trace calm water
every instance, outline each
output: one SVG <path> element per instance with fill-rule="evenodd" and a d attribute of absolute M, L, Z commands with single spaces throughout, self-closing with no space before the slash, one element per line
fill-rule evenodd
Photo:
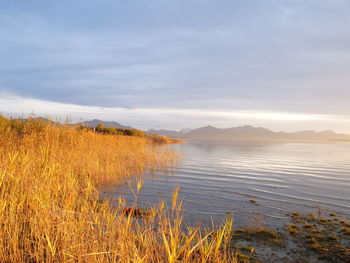
<path fill-rule="evenodd" d="M 171 146 L 183 154 L 182 166 L 175 170 L 174 175 L 149 175 L 144 177 L 144 186 L 138 197 L 138 205 L 146 207 L 150 204 L 154 204 L 164 199 L 171 203 L 171 195 L 175 185 L 180 187 L 179 197 L 184 203 L 185 219 L 187 223 L 200 223 L 207 225 L 213 221 L 219 224 L 227 213 L 233 214 L 237 226 L 244 226 L 257 223 L 277 227 L 285 223 L 288 218 L 285 213 L 294 211 L 324 213 L 331 211 L 337 212 L 338 216 L 349 219 L 350 215 L 350 144 L 344 143 L 291 143 L 237 142 L 188 142 Z M 112 200 L 121 195 L 125 196 L 130 204 L 135 198 L 130 189 L 130 185 L 126 184 L 120 187 L 110 186 L 103 189 L 102 198 L 108 197 Z M 251 203 L 251 199 L 256 200 L 257 204 Z M 133 178 L 129 183 L 133 185 Z"/>

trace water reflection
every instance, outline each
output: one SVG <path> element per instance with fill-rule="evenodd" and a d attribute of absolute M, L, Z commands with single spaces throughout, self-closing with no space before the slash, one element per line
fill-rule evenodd
<path fill-rule="evenodd" d="M 194 223 L 211 224 L 211 220 L 219 223 L 227 213 L 232 213 L 238 226 L 249 224 L 248 218 L 258 217 L 260 221 L 271 226 L 281 225 L 286 218 L 286 213 L 293 211 L 307 211 L 332 210 L 345 217 L 350 217 L 350 144 L 334 143 L 288 143 L 266 142 L 210 142 L 192 141 L 184 144 L 172 145 L 175 149 L 183 153 L 183 164 L 175 172 L 173 176 L 161 174 L 153 176 L 146 176 L 143 190 L 138 198 L 140 205 L 154 204 L 164 199 L 171 204 L 171 193 L 176 186 L 180 187 L 179 198 L 184 201 L 184 208 L 187 222 Z M 125 195 L 130 203 L 135 199 L 128 185 L 120 187 L 111 186 L 105 189 L 102 197 L 115 197 L 121 195 Z M 256 203 L 248 201 L 256 199 Z"/>

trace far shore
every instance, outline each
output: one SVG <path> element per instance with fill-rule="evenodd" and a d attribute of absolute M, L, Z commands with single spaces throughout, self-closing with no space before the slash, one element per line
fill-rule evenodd
<path fill-rule="evenodd" d="M 173 143 L 184 143 L 188 141 L 191 142 L 245 142 L 280 142 L 289 143 L 287 142 L 294 143 L 350 143 L 350 140 L 330 139 L 290 139 L 268 138 L 187 138 L 175 137 L 173 138 L 168 138 L 173 141 L 175 142 Z"/>

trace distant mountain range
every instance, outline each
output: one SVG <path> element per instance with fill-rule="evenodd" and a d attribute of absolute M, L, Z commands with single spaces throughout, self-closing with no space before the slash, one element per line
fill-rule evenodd
<path fill-rule="evenodd" d="M 207 140 L 279 140 L 302 141 L 322 141 L 329 140 L 350 141 L 350 135 L 336 133 L 330 130 L 317 132 L 313 130 L 307 130 L 296 132 L 286 133 L 288 132 L 275 132 L 265 128 L 249 126 L 241 126 L 229 128 L 217 128 L 209 125 L 209 126 L 202 127 L 195 129 L 185 129 L 177 131 L 161 129 L 159 130 L 151 129 L 147 131 L 147 134 L 156 134 L 166 136 L 170 138 Z M 95 127 L 99 124 L 102 124 L 106 127 L 112 127 L 128 129 L 136 129 L 130 126 L 126 126 L 114 121 L 104 121 L 95 119 L 90 121 L 84 121 L 79 123 L 91 127 Z M 42 121 L 49 121 L 48 119 L 40 117 L 35 118 Z M 53 122 L 58 124 L 58 122 Z"/>
<path fill-rule="evenodd" d="M 90 121 L 84 121 L 79 124 L 81 124 L 85 125 L 89 127 L 95 127 L 100 124 L 102 124 L 106 127 L 122 128 L 127 129 L 135 129 L 132 127 L 123 125 L 117 122 L 113 121 L 104 121 L 96 119 L 94 119 Z"/>
<path fill-rule="evenodd" d="M 156 134 L 172 138 L 185 138 L 187 134 L 183 132 L 179 131 L 174 131 L 162 129 L 159 130 L 151 129 L 146 132 L 149 134 Z"/>
<path fill-rule="evenodd" d="M 187 139 L 219 140 L 299 140 L 346 140 L 350 140 L 350 135 L 340 134 L 336 133 L 332 131 L 323 131 L 319 132 L 311 130 L 307 130 L 303 131 L 288 133 L 284 132 L 274 132 L 268 129 L 260 127 L 246 126 L 242 126 L 222 129 L 211 126 L 207 126 L 188 131 L 184 132 L 184 131 L 156 130 L 149 130 L 148 133 L 156 133 L 160 135 L 164 135 L 169 137 Z"/>

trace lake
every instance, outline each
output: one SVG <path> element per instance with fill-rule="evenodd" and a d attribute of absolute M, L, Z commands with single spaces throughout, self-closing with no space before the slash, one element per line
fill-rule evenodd
<path fill-rule="evenodd" d="M 236 226 L 246 226 L 259 224 L 269 227 L 279 228 L 290 218 L 287 214 L 294 211 L 305 212 L 323 213 L 336 212 L 339 217 L 349 219 L 350 215 L 350 143 L 301 143 L 244 141 L 226 142 L 211 142 L 189 141 L 185 143 L 168 146 L 182 153 L 182 163 L 174 172 L 167 175 L 163 173 L 152 175 L 145 175 L 143 188 L 138 196 L 138 205 L 146 207 L 165 199 L 170 206 L 172 192 L 177 185 L 180 189 L 178 198 L 183 201 L 186 224 L 200 224 L 208 226 L 212 223 L 220 223 L 225 215 L 230 214 L 234 217 Z M 101 194 L 102 198 L 110 198 L 114 200 L 120 195 L 125 196 L 130 205 L 136 198 L 130 189 L 130 184 L 135 190 L 135 178 L 130 178 L 128 183 L 121 186 L 109 186 L 104 188 Z"/>

